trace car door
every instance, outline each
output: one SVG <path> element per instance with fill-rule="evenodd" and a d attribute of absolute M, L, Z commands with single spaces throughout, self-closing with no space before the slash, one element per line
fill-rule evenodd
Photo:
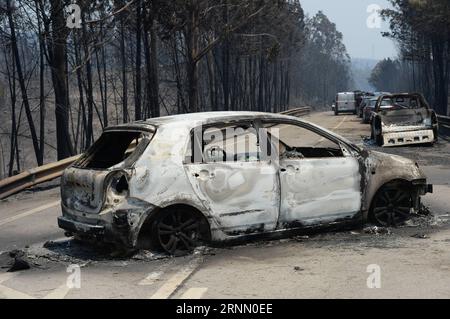
<path fill-rule="evenodd" d="M 361 178 L 358 161 L 346 148 L 306 127 L 290 123 L 278 123 L 264 123 L 271 136 L 276 135 L 272 140 L 278 140 L 276 147 L 279 153 L 279 171 L 281 194 L 278 227 L 282 229 L 285 228 L 316 225 L 354 217 L 361 211 Z"/>
<path fill-rule="evenodd" d="M 277 225 L 279 210 L 279 187 L 278 172 L 271 160 L 264 159 L 262 156 L 256 131 L 251 123 L 239 123 L 226 126 L 210 127 L 196 131 L 192 138 L 192 153 L 202 152 L 200 156 L 190 154 L 191 163 L 185 165 L 188 176 L 197 195 L 208 209 L 221 230 L 230 235 L 236 235 L 271 231 L 275 229 Z"/>

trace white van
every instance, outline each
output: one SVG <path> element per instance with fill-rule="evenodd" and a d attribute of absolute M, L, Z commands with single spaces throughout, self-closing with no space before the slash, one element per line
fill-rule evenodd
<path fill-rule="evenodd" d="M 357 113 L 356 106 L 357 103 L 356 98 L 356 94 L 352 92 L 341 92 L 343 93 L 337 93 L 335 106 L 334 111 L 336 116 L 337 115 L 341 112 L 351 112 L 355 114 Z"/>

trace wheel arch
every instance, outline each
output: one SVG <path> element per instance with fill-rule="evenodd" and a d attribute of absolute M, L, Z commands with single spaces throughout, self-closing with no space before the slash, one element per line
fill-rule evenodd
<path fill-rule="evenodd" d="M 148 246 L 151 236 L 153 222 L 162 214 L 168 213 L 173 210 L 181 208 L 184 210 L 190 211 L 201 219 L 206 228 L 205 230 L 207 235 L 206 241 L 211 241 L 212 236 L 210 219 L 208 217 L 202 210 L 202 209 L 191 203 L 180 202 L 178 203 L 172 203 L 162 207 L 159 206 L 147 214 L 143 217 L 139 227 L 136 232 L 136 241 L 135 243 L 137 247 Z"/>
<path fill-rule="evenodd" d="M 394 184 L 407 186 L 407 187 L 412 189 L 414 188 L 413 181 L 407 179 L 401 178 L 396 178 L 386 181 L 378 186 L 372 193 L 368 201 L 369 203 L 368 207 L 367 212 L 366 220 L 370 220 L 373 209 L 374 202 L 377 196 L 383 189 L 384 188 L 389 185 Z"/>

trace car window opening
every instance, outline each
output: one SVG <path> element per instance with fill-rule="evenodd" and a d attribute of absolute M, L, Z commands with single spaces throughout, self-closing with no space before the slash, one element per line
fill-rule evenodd
<path fill-rule="evenodd" d="M 208 129 L 204 131 L 202 144 L 203 158 L 203 162 L 255 162 L 261 160 L 261 149 L 259 145 L 257 134 L 255 129 L 250 125 L 243 124 L 243 125 L 225 127 L 220 129 L 214 128 Z"/>
<path fill-rule="evenodd" d="M 104 132 L 98 140 L 73 166 L 80 168 L 101 169 L 107 169 L 123 162 L 128 166 L 134 163 L 138 157 L 144 150 L 150 140 L 149 136 L 141 132 L 135 131 L 110 131 L 108 132 Z"/>
<path fill-rule="evenodd" d="M 418 109 L 422 108 L 423 106 L 420 100 L 420 99 L 415 96 L 398 96 L 396 97 L 386 97 L 381 100 L 380 105 L 380 109 L 382 109 L 388 111 L 407 109 L 411 110 Z"/>
<path fill-rule="evenodd" d="M 275 144 L 279 150 L 280 158 L 293 159 L 316 158 L 343 157 L 344 155 L 341 147 L 336 143 L 310 130 L 299 126 L 288 124 L 268 124 L 270 123 L 264 125 Z"/>

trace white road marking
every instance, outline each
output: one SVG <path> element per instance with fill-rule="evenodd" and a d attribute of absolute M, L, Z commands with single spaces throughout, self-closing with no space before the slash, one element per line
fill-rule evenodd
<path fill-rule="evenodd" d="M 12 288 L 1 285 L 4 282 L 16 277 L 17 273 L 4 273 L 0 275 L 0 298 L 11 299 L 37 299 L 37 298 L 22 292 L 16 290 Z M 71 289 L 65 284 L 58 287 L 42 298 L 44 299 L 63 299 Z"/>
<path fill-rule="evenodd" d="M 40 206 L 23 213 L 0 220 L 0 226 L 2 226 L 6 224 L 17 220 L 21 218 L 29 216 L 33 214 L 38 213 L 45 210 L 56 206 L 60 204 L 60 200 L 57 201 L 53 202 L 52 202 L 48 204 Z"/>
<path fill-rule="evenodd" d="M 334 130 L 338 129 L 343 124 L 347 118 L 347 116 L 344 116 L 343 120 L 335 127 L 332 129 Z"/>
<path fill-rule="evenodd" d="M 157 271 L 159 272 L 154 272 L 150 273 L 147 277 L 139 282 L 138 285 L 144 286 L 147 285 L 151 285 L 157 281 L 160 280 L 161 276 L 165 273 L 161 271 Z"/>
<path fill-rule="evenodd" d="M 7 273 L 0 274 L 0 284 L 1 284 L 6 281 L 16 276 L 16 273 L 7 272 Z"/>
<path fill-rule="evenodd" d="M 200 265 L 203 261 L 203 257 L 195 257 L 188 265 L 183 268 L 177 273 L 167 280 L 168 281 L 162 285 L 149 299 L 167 299 L 171 297 L 176 291 L 191 275 Z"/>
<path fill-rule="evenodd" d="M 338 130 L 336 129 L 340 128 L 347 118 L 347 116 L 344 116 L 343 120 L 335 127 L 331 129 L 331 131 Z M 318 140 L 318 142 L 314 145 L 317 145 L 324 141 L 325 139 L 323 136 L 322 138 Z"/>
<path fill-rule="evenodd" d="M 0 300 L 1 298 L 8 299 L 37 299 L 34 297 L 16 290 L 2 285 L 0 285 Z M 16 276 L 16 273 L 5 273 L 0 275 L 0 284 Z"/>
<path fill-rule="evenodd" d="M 208 289 L 209 288 L 190 288 L 182 295 L 180 299 L 201 299 Z"/>
<path fill-rule="evenodd" d="M 42 298 L 45 299 L 64 299 L 65 297 L 71 289 L 66 285 L 68 284 L 64 284 L 59 287 L 58 287 Z"/>
<path fill-rule="evenodd" d="M 0 285 L 0 298 L 11 299 L 37 299 L 34 297 L 29 295 L 13 289 L 2 285 Z"/>

